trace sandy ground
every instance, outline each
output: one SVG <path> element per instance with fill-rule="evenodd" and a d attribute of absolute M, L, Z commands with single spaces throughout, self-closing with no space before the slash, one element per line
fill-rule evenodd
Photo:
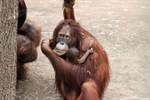
<path fill-rule="evenodd" d="M 111 78 L 110 83 L 106 91 L 104 96 L 104 100 L 150 100 L 150 38 L 150 4 L 150 0 L 77 0 L 75 7 L 75 12 L 76 18 L 81 25 L 95 36 L 101 44 L 105 49 L 107 51 L 110 63 L 111 71 Z M 38 51 L 38 59 L 34 62 L 30 64 L 27 80 L 23 81 L 19 81 L 17 92 L 17 100 L 61 100 L 61 99 L 55 90 L 54 81 L 54 71 L 50 63 L 46 57 L 42 53 L 39 46 Z M 34 21 L 40 26 L 42 27 L 42 38 L 44 38 L 52 35 L 53 29 L 55 28 L 59 21 L 63 19 L 62 12 L 62 0 L 25 0 L 28 8 L 28 17 Z"/>

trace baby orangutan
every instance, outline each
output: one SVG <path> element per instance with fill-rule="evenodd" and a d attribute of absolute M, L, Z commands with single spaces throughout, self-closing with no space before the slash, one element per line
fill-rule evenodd
<path fill-rule="evenodd" d="M 93 48 L 88 49 L 83 55 L 80 59 L 79 56 L 79 50 L 77 48 L 73 47 L 72 47 L 67 51 L 66 56 L 66 60 L 74 64 L 81 64 L 85 62 L 88 56 L 92 53 L 93 53 Z"/>

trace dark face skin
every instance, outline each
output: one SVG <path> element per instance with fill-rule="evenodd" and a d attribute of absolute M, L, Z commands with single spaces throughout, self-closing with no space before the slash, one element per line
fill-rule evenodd
<path fill-rule="evenodd" d="M 63 27 L 58 34 L 57 39 L 57 43 L 53 51 L 58 55 L 61 56 L 65 54 L 66 54 L 67 50 L 68 52 L 69 47 L 69 43 L 71 43 L 70 29 L 70 26 L 66 25 L 67 26 L 63 26 Z"/>

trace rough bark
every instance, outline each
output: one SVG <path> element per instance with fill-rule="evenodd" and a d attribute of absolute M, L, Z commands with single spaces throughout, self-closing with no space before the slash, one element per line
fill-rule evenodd
<path fill-rule="evenodd" d="M 18 5 L 18 1 L 16 0 L 0 0 L 0 100 L 15 100 L 16 92 L 15 94 L 16 88 L 16 37 L 17 27 Z"/>

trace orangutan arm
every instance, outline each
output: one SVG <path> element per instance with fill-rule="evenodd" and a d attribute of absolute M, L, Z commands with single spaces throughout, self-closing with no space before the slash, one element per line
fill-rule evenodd
<path fill-rule="evenodd" d="M 79 73 L 85 74 L 84 75 L 82 75 L 86 77 L 86 69 L 84 68 L 80 68 L 80 66 L 74 65 L 64 60 L 54 53 L 54 52 L 50 47 L 50 39 L 46 39 L 42 41 L 41 48 L 42 51 L 50 61 L 52 64 L 55 71 L 61 73 L 62 75 L 60 76 L 64 77 L 62 76 L 66 77 L 67 76 L 72 78 L 73 76 L 75 80 L 79 78 L 76 74 Z"/>
<path fill-rule="evenodd" d="M 77 60 L 79 65 L 80 64 L 81 64 L 85 62 L 88 56 L 92 53 L 93 53 L 93 48 L 91 48 L 87 50 L 82 57 Z"/>

